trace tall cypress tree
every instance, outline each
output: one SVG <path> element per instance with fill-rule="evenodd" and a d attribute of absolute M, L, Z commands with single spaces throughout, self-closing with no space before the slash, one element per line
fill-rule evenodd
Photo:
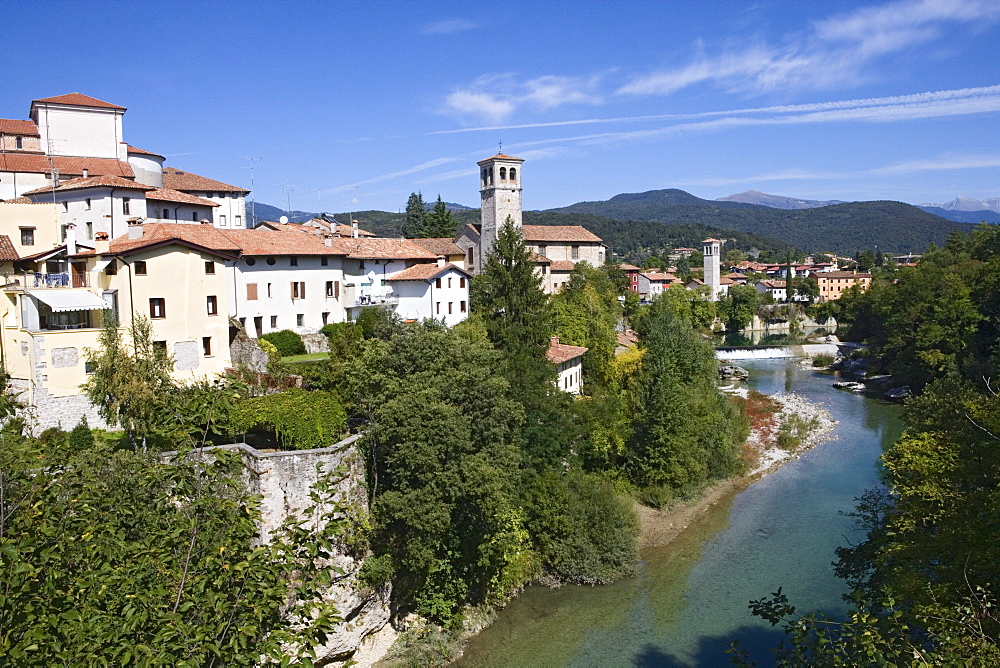
<path fill-rule="evenodd" d="M 427 215 L 426 222 L 422 236 L 430 238 L 434 238 L 453 237 L 455 233 L 455 222 L 450 212 L 439 194 L 436 202 L 431 212 Z"/>
<path fill-rule="evenodd" d="M 406 207 L 406 217 L 401 230 L 403 238 L 418 238 L 423 236 L 427 221 L 427 214 L 425 204 L 422 198 L 422 193 L 411 193 L 408 199 Z"/>

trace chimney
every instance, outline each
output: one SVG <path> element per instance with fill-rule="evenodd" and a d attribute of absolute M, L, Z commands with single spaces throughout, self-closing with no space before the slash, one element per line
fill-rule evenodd
<path fill-rule="evenodd" d="M 210 220 L 206 218 L 205 218 L 200 221 L 200 224 L 205 225 L 210 225 L 212 224 Z"/>
<path fill-rule="evenodd" d="M 440 256 L 437 257 L 436 263 L 438 267 L 444 267 L 446 263 L 446 258 L 443 256 L 438 255 Z"/>
<path fill-rule="evenodd" d="M 357 220 L 352 220 L 352 238 L 359 238 L 359 226 Z"/>
<path fill-rule="evenodd" d="M 83 168 L 82 171 L 82 177 L 84 178 L 88 178 L 89 176 L 89 169 L 87 168 Z"/>
<path fill-rule="evenodd" d="M 559 337 L 557 336 L 551 336 L 550 339 L 550 347 L 553 346 L 559 345 Z"/>
<path fill-rule="evenodd" d="M 334 235 L 332 234 L 325 234 L 324 237 L 324 245 L 327 247 L 332 247 L 332 242 Z"/>
<path fill-rule="evenodd" d="M 75 230 L 76 228 L 76 223 L 71 222 L 66 225 L 66 251 L 68 256 L 73 256 L 77 254 L 76 234 Z"/>
<path fill-rule="evenodd" d="M 140 239 L 143 235 L 143 220 L 139 218 L 128 221 L 128 239 Z"/>

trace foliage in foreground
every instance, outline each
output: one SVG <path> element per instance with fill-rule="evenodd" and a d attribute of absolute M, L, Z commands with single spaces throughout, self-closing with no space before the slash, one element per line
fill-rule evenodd
<path fill-rule="evenodd" d="M 325 638 L 337 620 L 336 612 L 316 595 L 333 577 L 332 569 L 321 566 L 342 526 L 329 486 L 319 485 L 309 516 L 331 520 L 318 530 L 312 522 L 288 522 L 270 544 L 258 545 L 259 500 L 246 495 L 239 481 L 239 458 L 222 453 L 213 465 L 180 456 L 169 464 L 145 453 L 111 449 L 100 444 L 86 450 L 39 450 L 33 442 L 5 429 L 0 454 L 0 576 L 0 655 L 16 665 L 252 665 L 265 656 L 283 663 L 296 660 L 310 666 L 313 648 Z"/>

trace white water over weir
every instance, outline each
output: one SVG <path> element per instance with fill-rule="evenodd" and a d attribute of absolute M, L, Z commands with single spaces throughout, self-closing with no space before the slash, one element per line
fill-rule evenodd
<path fill-rule="evenodd" d="M 716 358 L 722 360 L 734 360 L 771 359 L 801 357 L 811 357 L 822 354 L 837 356 L 839 352 L 836 344 L 824 343 L 826 344 L 809 344 L 785 346 L 716 347 Z"/>
<path fill-rule="evenodd" d="M 716 348 L 716 359 L 735 360 L 791 358 L 796 356 L 789 347 L 773 346 L 775 347 L 735 348 Z"/>

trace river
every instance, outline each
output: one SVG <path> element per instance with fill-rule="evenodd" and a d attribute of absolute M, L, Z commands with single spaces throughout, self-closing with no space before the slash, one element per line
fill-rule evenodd
<path fill-rule="evenodd" d="M 842 615 L 847 608 L 841 597 L 847 587 L 833 575 L 834 549 L 860 538 L 852 518 L 846 516 L 864 490 L 880 485 L 878 455 L 901 434 L 900 407 L 831 388 L 833 376 L 801 367 L 798 360 L 777 359 L 740 362 L 752 372 L 747 385 L 764 393 L 792 391 L 827 407 L 838 422 L 833 439 L 809 451 L 741 491 L 727 495 L 669 545 L 643 551 L 640 575 L 605 587 L 528 588 L 501 613 L 495 623 L 472 640 L 458 666 L 729 666 L 726 648 L 736 638 L 760 665 L 774 665 L 771 649 L 784 637 L 781 632 L 749 614 L 747 601 L 768 595 L 781 585 L 799 611 L 821 611 L 829 615 Z"/>

